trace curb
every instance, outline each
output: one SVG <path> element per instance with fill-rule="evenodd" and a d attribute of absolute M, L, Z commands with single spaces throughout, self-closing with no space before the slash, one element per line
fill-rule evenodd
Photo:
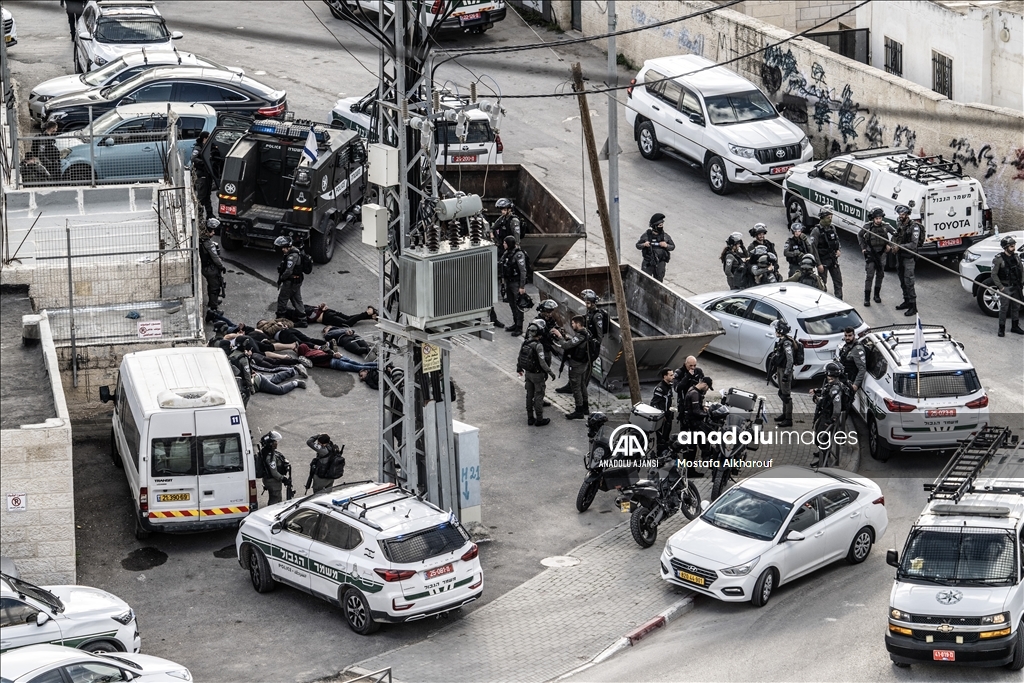
<path fill-rule="evenodd" d="M 653 618 L 647 622 L 614 642 L 588 662 L 568 672 L 557 677 L 551 681 L 560 681 L 576 675 L 610 658 L 619 652 L 632 646 L 651 633 L 680 617 L 692 609 L 694 602 L 695 593 L 689 593 Z"/>

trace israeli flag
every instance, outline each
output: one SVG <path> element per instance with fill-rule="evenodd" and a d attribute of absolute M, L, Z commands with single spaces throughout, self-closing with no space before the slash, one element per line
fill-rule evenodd
<path fill-rule="evenodd" d="M 923 326 L 919 315 L 916 316 L 916 327 L 911 359 L 914 362 L 919 366 L 923 363 L 931 362 L 933 355 L 928 349 L 924 337 Z"/>
<path fill-rule="evenodd" d="M 315 163 L 318 157 L 316 140 L 312 126 L 311 127 L 302 151 L 302 161 L 309 165 L 311 165 Z"/>

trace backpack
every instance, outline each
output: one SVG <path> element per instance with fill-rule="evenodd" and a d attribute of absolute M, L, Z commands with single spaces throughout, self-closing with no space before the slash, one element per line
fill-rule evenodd
<path fill-rule="evenodd" d="M 322 479 L 339 479 L 344 475 L 345 460 L 340 451 L 333 449 L 326 459 L 318 456 L 314 459 L 316 476 Z"/>
<path fill-rule="evenodd" d="M 256 456 L 254 459 L 254 474 L 257 479 L 261 479 L 268 476 L 268 469 L 266 465 L 266 455 L 267 455 L 261 447 L 257 447 L 256 452 Z"/>
<path fill-rule="evenodd" d="M 522 344 L 517 361 L 517 365 L 522 368 L 524 372 L 530 372 L 535 373 L 540 372 L 540 365 L 535 345 L 532 341 L 527 341 Z"/>
<path fill-rule="evenodd" d="M 792 341 L 793 350 L 794 366 L 805 364 L 805 350 L 803 344 L 794 338 L 788 338 Z"/>
<path fill-rule="evenodd" d="M 314 262 L 311 256 L 309 256 L 305 251 L 300 252 L 301 256 L 301 269 L 304 274 L 312 274 L 314 266 Z"/>

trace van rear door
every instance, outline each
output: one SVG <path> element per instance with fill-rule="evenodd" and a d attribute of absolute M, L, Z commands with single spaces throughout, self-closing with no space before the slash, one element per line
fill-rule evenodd
<path fill-rule="evenodd" d="M 238 408 L 215 408 L 195 411 L 195 446 L 198 468 L 199 516 L 208 520 L 240 518 L 248 514 L 248 483 L 251 458 L 248 440 L 243 435 L 244 422 Z"/>
<path fill-rule="evenodd" d="M 149 470 L 148 484 L 149 521 L 155 524 L 172 523 L 177 520 L 196 521 L 199 515 L 198 472 L 194 443 L 195 422 L 192 411 L 166 411 L 152 415 L 148 431 L 149 447 L 149 461 L 141 465 Z"/>
<path fill-rule="evenodd" d="M 975 180 L 967 182 L 955 182 L 942 185 L 935 184 L 928 187 L 926 204 L 923 208 L 927 243 L 936 242 L 939 249 L 965 246 L 966 238 L 981 235 L 984 229 L 982 212 L 977 208 L 982 202 L 980 185 Z"/>

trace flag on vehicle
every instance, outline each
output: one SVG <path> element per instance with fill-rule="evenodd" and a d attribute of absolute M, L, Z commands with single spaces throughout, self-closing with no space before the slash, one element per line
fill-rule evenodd
<path fill-rule="evenodd" d="M 312 125 L 311 127 L 303 148 L 301 161 L 306 163 L 304 165 L 311 165 L 315 163 L 318 157 L 317 150 L 317 143 Z"/>
<path fill-rule="evenodd" d="M 924 338 L 923 325 L 919 315 L 916 316 L 916 327 L 911 357 L 911 361 L 916 363 L 918 367 L 923 363 L 930 362 L 934 354 L 929 351 Z"/>

